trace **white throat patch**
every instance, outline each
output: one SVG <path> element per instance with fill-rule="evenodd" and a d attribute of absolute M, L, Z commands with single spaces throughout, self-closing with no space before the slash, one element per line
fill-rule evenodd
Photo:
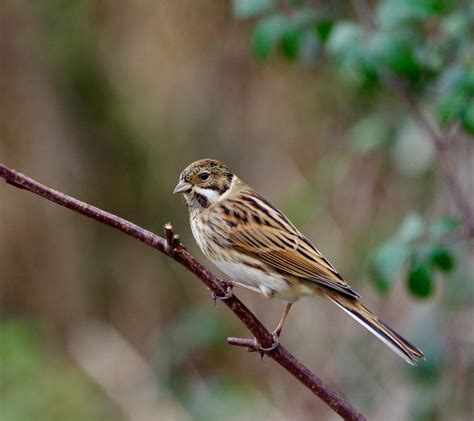
<path fill-rule="evenodd" d="M 196 186 L 195 185 L 194 190 L 195 192 L 205 197 L 211 203 L 215 203 L 219 200 L 220 196 L 220 195 L 219 191 L 211 189 L 204 188 Z"/>

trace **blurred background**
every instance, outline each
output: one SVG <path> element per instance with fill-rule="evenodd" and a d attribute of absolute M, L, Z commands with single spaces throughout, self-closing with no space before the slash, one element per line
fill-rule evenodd
<path fill-rule="evenodd" d="M 330 260 L 380 317 L 424 350 L 429 360 L 411 368 L 332 304 L 319 299 L 304 299 L 291 311 L 281 342 L 325 381 L 371 419 L 402 420 L 469 420 L 474 415 L 474 288 L 472 244 L 453 195 L 440 172 L 432 139 L 413 116 L 413 109 L 384 81 L 397 80 L 448 143 L 442 154 L 473 209 L 474 56 L 472 40 L 474 16 L 472 3 L 459 1 L 376 1 L 370 2 L 245 0 L 230 2 L 217 1 L 3 0 L 0 6 L 0 161 L 54 188 L 119 215 L 159 234 L 170 220 L 188 248 L 210 269 L 218 273 L 198 250 L 191 235 L 184 200 L 171 194 L 182 169 L 197 158 L 212 157 L 224 161 L 242 178 L 281 208 Z M 0 182 L 0 418 L 5 421 L 30 420 L 103 420 L 338 419 L 334 413 L 270 360 L 227 346 L 226 336 L 250 335 L 224 305 L 213 306 L 209 292 L 186 270 L 154 250 L 107 227 Z M 245 290 L 236 293 L 270 329 L 276 325 L 285 303 L 268 301 Z"/>

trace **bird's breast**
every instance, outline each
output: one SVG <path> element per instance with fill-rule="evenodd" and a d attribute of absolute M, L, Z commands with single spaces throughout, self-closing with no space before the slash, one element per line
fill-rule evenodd
<path fill-rule="evenodd" d="M 209 260 L 230 278 L 238 282 L 260 289 L 265 296 L 274 296 L 289 301 L 295 301 L 302 295 L 306 295 L 300 291 L 301 284 L 294 278 L 284 276 L 273 268 L 255 257 L 243 253 L 233 247 L 231 242 L 219 225 L 219 221 L 201 214 L 191 215 L 190 221 L 193 235 L 199 247 Z"/>

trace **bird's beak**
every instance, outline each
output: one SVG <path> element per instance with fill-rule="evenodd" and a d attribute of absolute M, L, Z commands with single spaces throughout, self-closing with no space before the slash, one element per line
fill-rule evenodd
<path fill-rule="evenodd" d="M 176 186 L 173 192 L 174 194 L 179 193 L 183 193 L 188 191 L 191 189 L 192 185 L 184 180 L 180 180 Z"/>

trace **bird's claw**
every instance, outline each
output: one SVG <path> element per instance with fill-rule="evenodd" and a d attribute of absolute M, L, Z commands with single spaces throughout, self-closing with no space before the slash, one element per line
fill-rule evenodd
<path fill-rule="evenodd" d="M 277 335 L 273 334 L 272 336 L 273 340 L 273 343 L 268 347 L 262 347 L 259 342 L 255 339 L 254 340 L 254 344 L 253 346 L 248 348 L 248 352 L 258 352 L 260 355 L 261 361 L 263 361 L 263 357 L 268 353 L 269 353 L 277 348 L 280 344 L 279 340 Z"/>
<path fill-rule="evenodd" d="M 218 295 L 214 292 L 212 292 L 212 299 L 215 305 L 217 306 L 217 302 L 226 300 L 232 297 L 233 296 L 232 285 L 229 285 L 229 283 L 226 287 L 226 291 L 224 295 Z"/>
<path fill-rule="evenodd" d="M 280 344 L 278 335 L 272 334 L 273 342 L 271 346 L 266 348 L 263 347 L 259 345 L 259 351 L 263 352 L 264 353 L 270 352 L 277 348 Z"/>

